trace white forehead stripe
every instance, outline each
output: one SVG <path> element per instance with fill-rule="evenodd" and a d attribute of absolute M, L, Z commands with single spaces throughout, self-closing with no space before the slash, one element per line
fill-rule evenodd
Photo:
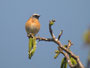
<path fill-rule="evenodd" d="M 35 15 L 39 16 L 39 14 L 32 14 Z"/>

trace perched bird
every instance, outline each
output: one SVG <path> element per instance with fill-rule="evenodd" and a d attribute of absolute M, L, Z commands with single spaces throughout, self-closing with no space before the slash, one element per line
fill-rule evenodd
<path fill-rule="evenodd" d="M 29 39 L 29 51 L 28 51 L 28 54 L 29 54 L 29 59 L 31 59 L 31 57 L 32 57 L 36 49 L 36 38 L 35 38 L 35 35 L 39 32 L 40 29 L 40 22 L 39 22 L 39 17 L 41 16 L 39 14 L 34 14 L 29 18 L 29 20 L 26 22 L 26 24 L 25 24 L 25 29 L 26 29 L 27 35 Z M 29 35 L 32 35 L 32 36 Z M 32 37 L 32 36 L 34 36 Z"/>

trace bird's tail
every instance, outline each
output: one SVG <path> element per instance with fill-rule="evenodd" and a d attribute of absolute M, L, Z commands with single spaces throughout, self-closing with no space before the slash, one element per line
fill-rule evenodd
<path fill-rule="evenodd" d="M 34 37 L 32 38 L 31 36 L 29 39 L 29 48 L 28 55 L 29 53 L 29 58 L 30 60 L 36 50 L 36 38 Z"/>

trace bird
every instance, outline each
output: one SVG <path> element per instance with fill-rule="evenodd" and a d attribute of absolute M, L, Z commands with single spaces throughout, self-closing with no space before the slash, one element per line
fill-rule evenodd
<path fill-rule="evenodd" d="M 29 39 L 29 49 L 28 52 L 29 58 L 30 60 L 36 50 L 36 38 L 35 37 L 38 32 L 39 32 L 40 28 L 40 24 L 39 19 L 40 15 L 38 14 L 33 14 L 27 21 L 25 25 L 25 29 L 27 33 L 27 35 Z"/>

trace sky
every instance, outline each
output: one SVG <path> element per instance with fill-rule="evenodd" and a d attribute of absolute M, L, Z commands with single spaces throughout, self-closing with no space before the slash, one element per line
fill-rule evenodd
<path fill-rule="evenodd" d="M 25 24 L 26 22 L 32 14 L 37 13 L 41 15 L 39 20 L 41 25 L 40 31 L 39 31 L 38 35 L 40 35 L 42 37 L 51 37 L 48 28 L 49 20 L 54 19 L 56 19 L 56 21 L 52 28 L 55 35 L 57 37 L 61 29 L 62 30 L 64 31 L 60 41 L 63 45 L 68 44 L 68 40 L 71 40 L 74 45 L 71 48 L 72 52 L 79 56 L 82 63 L 83 63 L 85 67 L 86 65 L 88 53 L 88 47 L 84 46 L 83 43 L 82 37 L 85 30 L 89 28 L 88 27 L 90 24 L 90 0 L 0 0 L 0 68 L 60 68 L 61 58 L 62 60 L 63 56 L 61 53 L 57 59 L 54 59 L 55 53 L 55 49 L 56 51 L 58 46 L 55 43 L 51 42 L 37 42 L 37 47 L 36 51 L 31 60 L 28 59 L 28 40 L 27 35 L 25 29 Z"/>

